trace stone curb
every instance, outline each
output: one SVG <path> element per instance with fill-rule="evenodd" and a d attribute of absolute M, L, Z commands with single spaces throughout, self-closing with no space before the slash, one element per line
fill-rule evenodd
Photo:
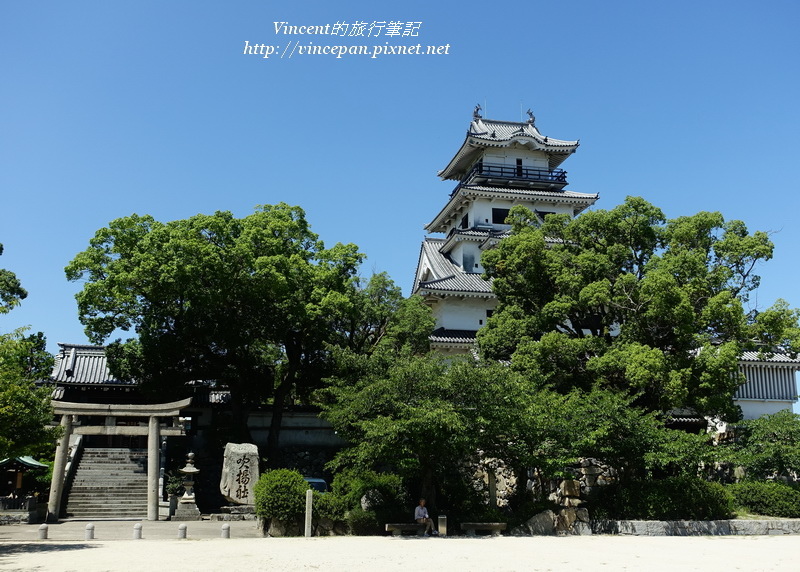
<path fill-rule="evenodd" d="M 792 520 L 776 520 L 725 520 L 703 521 L 654 521 L 632 520 L 610 521 L 611 520 L 592 521 L 591 529 L 594 534 L 607 534 L 653 536 L 705 536 L 750 535 L 789 535 L 800 534 L 800 519 Z"/>

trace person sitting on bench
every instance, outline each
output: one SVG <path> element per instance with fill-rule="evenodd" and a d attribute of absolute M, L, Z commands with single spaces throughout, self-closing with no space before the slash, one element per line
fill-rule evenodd
<path fill-rule="evenodd" d="M 429 516 L 426 506 L 426 498 L 420 498 L 419 504 L 415 509 L 414 518 L 417 523 L 426 525 L 425 534 L 426 536 L 430 534 L 435 535 L 439 533 L 433 529 L 433 520 Z"/>

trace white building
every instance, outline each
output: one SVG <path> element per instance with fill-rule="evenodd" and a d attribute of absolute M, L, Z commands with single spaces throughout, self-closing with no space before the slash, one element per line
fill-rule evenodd
<path fill-rule="evenodd" d="M 798 401 L 796 378 L 796 372 L 800 370 L 800 356 L 793 358 L 785 354 L 773 354 L 761 355 L 753 350 L 742 353 L 739 364 L 739 371 L 744 374 L 747 381 L 738 389 L 734 397 L 734 401 L 742 410 L 744 419 L 753 419 L 766 414 L 773 414 L 784 409 L 792 410 L 793 404 Z"/>
<path fill-rule="evenodd" d="M 483 119 L 477 106 L 464 142 L 439 175 L 442 179 L 458 181 L 446 203 L 425 229 L 440 236 L 426 238 L 422 245 L 414 285 L 414 293 L 423 296 L 436 317 L 436 328 L 431 337 L 432 349 L 445 353 L 465 353 L 474 348 L 477 330 L 481 328 L 497 305 L 491 284 L 482 278 L 481 253 L 508 234 L 511 227 L 504 222 L 512 206 L 523 205 L 541 217 L 551 213 L 565 213 L 575 216 L 596 202 L 598 195 L 565 190 L 568 178 L 560 166 L 579 147 L 579 142 L 554 139 L 540 134 L 531 111 L 527 122 L 512 122 Z M 755 352 L 744 352 L 740 362 L 740 370 L 747 379 L 735 395 L 735 401 L 742 409 L 746 419 L 791 408 L 797 400 L 795 374 L 800 368 L 800 360 L 779 353 L 766 358 Z"/>
<path fill-rule="evenodd" d="M 567 213 L 573 217 L 595 203 L 599 195 L 563 190 L 567 183 L 566 172 L 559 167 L 577 148 L 580 142 L 554 139 L 540 133 L 530 110 L 528 122 L 512 122 L 483 119 L 477 106 L 463 144 L 439 175 L 444 180 L 456 180 L 457 184 L 444 207 L 425 228 L 430 233 L 441 233 L 444 237 L 427 237 L 422 245 L 413 292 L 423 296 L 432 309 L 437 322 L 437 328 L 431 338 L 432 348 L 441 352 L 465 353 L 474 346 L 477 330 L 483 325 L 497 304 L 490 283 L 482 279 L 481 253 L 507 234 L 510 228 L 505 222 L 511 207 L 521 204 L 543 218 L 548 213 Z"/>

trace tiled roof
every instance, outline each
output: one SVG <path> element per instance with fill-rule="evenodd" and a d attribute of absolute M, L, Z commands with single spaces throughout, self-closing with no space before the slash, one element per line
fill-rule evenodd
<path fill-rule="evenodd" d="M 420 262 L 427 260 L 432 277 L 415 285 L 415 290 L 423 290 L 445 292 L 459 292 L 493 296 L 491 282 L 484 280 L 479 273 L 466 273 L 447 256 L 442 254 L 439 250 L 444 241 L 436 238 L 427 238 L 423 241 Z"/>
<path fill-rule="evenodd" d="M 437 328 L 430 336 L 430 341 L 434 343 L 450 343 L 471 344 L 476 341 L 476 331 L 468 330 L 457 330 L 441 328 Z"/>
<path fill-rule="evenodd" d="M 509 193 L 517 195 L 521 195 L 541 197 L 550 197 L 562 200 L 567 199 L 576 199 L 590 201 L 594 202 L 599 196 L 599 194 L 582 193 L 566 190 L 559 191 L 531 189 L 512 187 L 500 187 L 476 185 L 462 185 L 456 190 L 468 190 L 497 193 Z"/>
<path fill-rule="evenodd" d="M 468 229 L 453 229 L 452 234 L 471 237 L 486 238 L 504 238 L 510 235 L 510 230 L 506 229 L 487 229 L 472 228 Z"/>
<path fill-rule="evenodd" d="M 125 385 L 137 385 L 134 380 L 120 380 L 111 375 L 108 366 L 104 346 L 98 346 L 59 343 L 60 351 L 55 357 L 55 362 L 52 374 L 51 380 L 58 383 L 95 385 L 102 384 Z"/>
<path fill-rule="evenodd" d="M 744 351 L 740 357 L 739 360 L 743 362 L 766 362 L 772 364 L 779 364 L 796 365 L 800 366 L 800 355 L 793 358 L 785 353 L 761 353 L 757 351 Z"/>
<path fill-rule="evenodd" d="M 499 240 L 507 237 L 511 234 L 509 229 L 482 229 L 478 228 L 464 229 L 454 229 L 448 233 L 440 250 L 442 251 L 449 252 L 454 242 L 465 240 L 475 241 L 479 243 L 479 248 L 483 249 L 486 244 L 494 244 Z"/>
<path fill-rule="evenodd" d="M 550 138 L 542 135 L 533 123 L 527 122 L 526 123 L 502 121 L 489 119 L 477 118 L 471 122 L 469 130 L 469 136 L 482 139 L 489 141 L 507 141 L 517 137 L 531 137 L 541 144 L 542 146 L 575 148 L 579 145 L 579 141 L 569 141 Z"/>
<path fill-rule="evenodd" d="M 507 147 L 514 144 L 522 144 L 532 149 L 546 153 L 549 159 L 548 169 L 556 169 L 571 154 L 575 152 L 579 145 L 579 141 L 571 141 L 555 139 L 542 135 L 534 124 L 530 122 L 510 122 L 479 118 L 474 118 L 470 125 L 465 139 L 460 148 L 444 169 L 439 172 L 439 176 L 445 179 L 460 179 L 470 165 L 486 147 Z"/>
<path fill-rule="evenodd" d="M 451 195 L 448 201 L 431 222 L 423 227 L 429 232 L 445 232 L 449 223 L 458 216 L 469 202 L 479 198 L 501 199 L 517 201 L 529 208 L 543 208 L 542 203 L 556 203 L 572 205 L 573 215 L 576 215 L 595 203 L 600 195 L 566 191 L 555 191 L 502 187 L 495 187 L 476 185 L 459 185 Z M 531 204 L 524 204 L 525 200 L 529 200 Z"/>
<path fill-rule="evenodd" d="M 481 278 L 481 274 L 476 274 L 460 273 L 446 278 L 420 282 L 420 289 L 435 291 L 471 293 L 478 294 L 492 294 L 491 284 Z"/>

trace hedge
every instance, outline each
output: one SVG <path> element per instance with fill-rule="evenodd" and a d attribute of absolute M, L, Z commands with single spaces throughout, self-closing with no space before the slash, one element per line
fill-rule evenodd
<path fill-rule="evenodd" d="M 800 517 L 800 491 L 791 486 L 781 482 L 769 481 L 767 482 L 745 482 L 729 485 L 728 488 L 734 496 L 736 505 L 756 514 L 775 517 L 794 518 Z"/>
<path fill-rule="evenodd" d="M 598 492 L 594 495 L 590 505 L 594 518 L 601 518 L 635 520 L 711 520 L 732 518 L 734 506 L 732 494 L 719 483 L 709 482 L 693 477 L 670 477 L 659 480 L 635 481 L 622 484 L 600 487 Z"/>

